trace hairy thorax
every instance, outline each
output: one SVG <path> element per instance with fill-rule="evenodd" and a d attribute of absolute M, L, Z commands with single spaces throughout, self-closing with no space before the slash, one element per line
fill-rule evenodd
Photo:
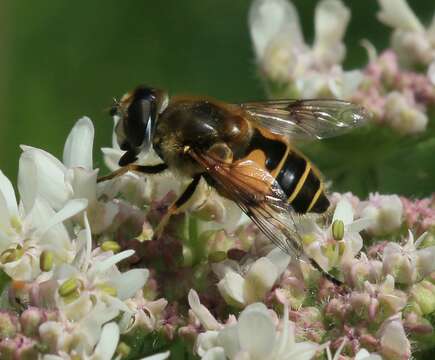
<path fill-rule="evenodd" d="M 224 143 L 230 148 L 236 158 L 242 155 L 248 144 L 251 130 L 245 119 L 232 111 L 229 107 L 208 99 L 182 98 L 175 100 L 159 118 L 154 137 L 153 144 L 157 153 L 164 161 L 170 169 L 183 175 L 191 177 L 205 171 L 191 158 L 186 149 L 192 149 L 197 152 L 205 153 L 217 143 Z"/>

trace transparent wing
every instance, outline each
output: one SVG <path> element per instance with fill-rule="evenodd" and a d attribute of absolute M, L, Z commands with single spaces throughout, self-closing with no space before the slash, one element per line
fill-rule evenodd
<path fill-rule="evenodd" d="M 285 252 L 300 257 L 302 254 L 302 248 L 298 239 L 295 222 L 293 217 L 295 213 L 290 204 L 288 204 L 285 194 L 279 185 L 272 176 L 267 171 L 260 168 L 255 162 L 247 160 L 229 164 L 221 162 L 208 155 L 196 152 L 192 152 L 191 156 L 206 169 L 208 174 L 216 184 L 216 187 L 227 197 L 236 202 L 239 206 L 252 220 L 273 244 Z"/>
<path fill-rule="evenodd" d="M 304 253 L 299 235 L 296 230 L 295 213 L 291 205 L 287 202 L 287 198 L 280 186 L 273 177 L 267 171 L 262 169 L 254 162 L 250 160 L 246 160 L 233 163 L 225 163 L 216 159 L 209 155 L 191 150 L 190 154 L 198 163 L 202 165 L 207 174 L 211 178 L 223 195 L 234 201 L 251 219 L 271 242 L 287 254 L 306 259 L 329 280 L 336 284 L 342 283 L 320 267 L 318 263 Z"/>
<path fill-rule="evenodd" d="M 286 136 L 290 139 L 298 139 L 303 140 L 328 138 L 340 135 L 354 128 L 361 126 L 365 124 L 370 115 L 364 108 L 350 102 L 332 99 L 310 99 L 306 100 L 282 100 L 259 102 L 250 102 L 237 104 L 251 116 L 252 120 L 262 127 L 269 129 L 271 132 Z"/>

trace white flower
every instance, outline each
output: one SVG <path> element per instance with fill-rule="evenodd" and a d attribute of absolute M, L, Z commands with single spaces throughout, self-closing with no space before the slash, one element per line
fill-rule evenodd
<path fill-rule="evenodd" d="M 128 250 L 115 254 L 111 252 L 101 252 L 98 247 L 91 255 L 92 240 L 90 228 L 85 218 L 85 229 L 78 234 L 78 241 L 81 246 L 72 265 L 65 264 L 56 269 L 53 275 L 59 286 L 55 296 L 57 305 L 64 316 L 71 321 L 76 321 L 86 316 L 94 307 L 95 301 L 104 305 L 107 311 L 117 316 L 120 310 L 133 315 L 131 311 L 124 301 L 135 295 L 138 290 L 142 288 L 148 279 L 149 273 L 148 269 L 133 269 L 122 273 L 117 269 L 116 264 L 134 254 L 134 250 Z"/>
<path fill-rule="evenodd" d="M 164 322 L 164 310 L 169 302 L 165 299 L 161 298 L 154 301 L 150 301 L 145 299 L 142 291 L 138 291 L 135 297 L 125 300 L 126 305 L 130 308 L 130 312 L 124 314 L 120 322 L 121 333 L 133 331 L 138 328 L 151 332 L 159 329 Z"/>
<path fill-rule="evenodd" d="M 250 264 L 242 271 L 237 271 L 237 265 L 233 262 L 229 261 L 214 265 L 214 270 L 221 279 L 218 284 L 219 291 L 227 303 L 236 306 L 241 307 L 254 302 L 263 300 L 266 294 L 273 286 L 280 276 L 286 269 L 290 261 L 291 257 L 277 248 L 270 252 L 267 256 L 261 257 L 251 264 Z"/>
<path fill-rule="evenodd" d="M 72 360 L 78 356 L 83 359 L 88 360 L 111 360 L 114 356 L 119 339 L 119 330 L 117 325 L 113 322 L 104 325 L 101 331 L 101 335 L 99 340 L 95 347 L 94 351 L 90 354 L 82 348 L 80 356 L 77 351 L 73 351 L 76 353 L 72 356 L 64 351 L 60 351 L 60 355 L 54 355 L 48 354 L 43 356 L 41 360 Z M 53 323 L 48 323 L 50 324 L 42 326 L 42 330 L 43 336 L 49 334 L 50 328 L 54 331 L 55 327 Z"/>
<path fill-rule="evenodd" d="M 299 22 L 298 14 L 292 3 L 285 0 L 255 0 L 251 7 L 249 17 L 250 32 L 257 58 L 268 78 L 279 83 L 288 84 L 287 95 L 309 98 L 323 96 L 350 97 L 362 80 L 362 75 L 360 71 L 343 72 L 340 64 L 345 55 L 345 47 L 342 41 L 350 16 L 350 12 L 340 0 L 324 0 L 319 2 L 316 8 L 315 21 L 315 40 L 312 48 L 305 44 Z"/>
<path fill-rule="evenodd" d="M 223 326 L 218 327 L 213 330 L 208 330 L 198 336 L 195 347 L 198 354 L 203 359 L 213 359 L 217 360 L 234 359 L 258 360 L 311 359 L 319 351 L 323 350 L 323 346 L 309 342 L 301 342 L 297 343 L 295 340 L 295 325 L 288 320 L 288 306 L 284 305 L 284 314 L 277 327 L 276 320 L 276 315 L 262 303 L 255 303 L 246 307 L 241 313 L 237 322 Z M 198 296 L 192 289 L 189 294 L 189 303 L 193 311 L 198 307 L 198 303 L 191 303 L 191 298 Z"/>
<path fill-rule="evenodd" d="M 403 205 L 400 199 L 397 195 L 387 195 L 371 194 L 368 201 L 362 203 L 361 217 L 362 216 L 373 220 L 372 224 L 366 229 L 375 235 L 384 235 L 395 231 L 399 229 L 402 223 L 403 209 Z"/>
<path fill-rule="evenodd" d="M 63 155 L 63 163 L 45 151 L 27 146 L 22 146 L 23 152 L 20 159 L 18 187 L 26 204 L 30 207 L 36 197 L 42 197 L 55 209 L 61 209 L 69 199 L 84 198 L 88 200 L 88 216 L 94 233 L 100 233 L 112 224 L 114 219 L 118 212 L 118 207 L 112 202 L 102 202 L 97 199 L 106 192 L 106 185 L 102 184 L 97 187 L 97 181 L 98 169 L 93 170 L 92 161 L 92 151 L 94 135 L 94 128 L 90 118 L 84 117 L 76 122 L 66 140 Z M 30 188 L 22 186 L 20 179 L 28 179 L 33 179 L 34 186 Z"/>
<path fill-rule="evenodd" d="M 410 358 L 411 354 L 411 345 L 406 335 L 401 318 L 401 312 L 385 320 L 381 327 L 379 331 L 380 343 L 381 350 L 380 352 L 385 358 L 400 359 L 406 359 Z"/>
<path fill-rule="evenodd" d="M 54 355 L 47 355 L 43 360 L 60 359 L 71 359 L 70 355 L 77 355 L 85 359 L 91 359 L 95 360 L 99 359 L 111 359 L 111 357 L 101 357 L 103 354 L 107 356 L 115 351 L 119 337 L 119 331 L 118 327 L 114 322 L 105 324 L 116 316 L 113 311 L 109 311 L 100 303 L 96 303 L 95 307 L 83 318 L 75 322 L 62 322 L 48 321 L 43 323 L 39 328 L 39 333 L 42 341 L 49 346 L 52 353 L 59 353 L 60 357 L 54 357 Z"/>
<path fill-rule="evenodd" d="M 19 178 L 21 199 L 20 206 L 18 206 L 12 185 L 4 174 L 0 171 L 0 266 L 13 280 L 32 281 L 41 273 L 40 266 L 40 259 L 42 251 L 49 251 L 53 256 L 52 265 L 71 261 L 74 255 L 74 249 L 68 232 L 63 222 L 84 210 L 87 205 L 86 199 L 78 199 L 65 202 L 64 206 L 57 212 L 50 207 L 45 200 L 37 196 L 30 199 L 22 194 L 31 193 L 35 184 L 32 177 L 27 178 L 20 174 Z M 39 185 L 44 186 L 42 178 Z"/>
<path fill-rule="evenodd" d="M 378 13 L 378 17 L 380 21 L 394 29 L 392 37 L 392 45 L 399 55 L 403 64 L 408 66 L 417 63 L 427 65 L 435 61 L 435 15 L 431 24 L 426 30 L 409 6 L 405 0 L 378 0 L 381 9 Z"/>
<path fill-rule="evenodd" d="M 358 352 L 355 356 L 355 360 L 382 360 L 382 357 L 379 355 L 375 353 L 369 353 L 366 349 L 362 349 L 358 351 Z"/>
<path fill-rule="evenodd" d="M 427 275 L 435 271 L 435 246 L 431 246 L 421 249 L 417 249 L 426 236 L 426 233 L 422 235 L 414 242 L 414 237 L 411 231 L 409 231 L 409 236 L 405 245 L 401 246 L 394 242 L 389 242 L 386 246 L 383 252 L 383 268 L 385 273 L 393 275 L 397 282 L 405 284 L 411 284 L 417 282 Z"/>
<path fill-rule="evenodd" d="M 328 271 L 340 264 L 351 261 L 361 250 L 363 243 L 360 232 L 371 224 L 371 220 L 366 218 L 354 220 L 353 207 L 345 197 L 338 202 L 335 210 L 331 224 L 327 229 L 323 229 L 311 218 L 302 219 L 299 225 L 300 232 L 303 242 L 304 250 L 309 257 L 315 260 L 322 269 Z"/>
<path fill-rule="evenodd" d="M 415 134 L 423 132 L 426 128 L 428 123 L 428 118 L 426 114 L 417 107 L 415 103 L 410 101 L 405 95 L 395 91 L 388 94 L 386 98 L 385 109 L 385 117 L 390 126 L 401 134 Z"/>

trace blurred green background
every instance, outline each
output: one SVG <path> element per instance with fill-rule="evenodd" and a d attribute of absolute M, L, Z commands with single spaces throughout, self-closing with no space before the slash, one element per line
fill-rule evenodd
<path fill-rule="evenodd" d="M 15 182 L 20 151 L 19 144 L 27 144 L 45 149 L 56 156 L 61 157 L 64 141 L 75 120 L 84 115 L 91 116 L 96 128 L 96 140 L 94 151 L 96 166 L 103 167 L 99 147 L 110 145 L 112 121 L 105 110 L 111 105 L 113 96 L 119 96 L 139 83 L 146 83 L 167 89 L 172 93 L 204 94 L 228 101 L 239 101 L 265 98 L 262 87 L 258 78 L 247 25 L 248 0 L 183 0 L 151 1 L 147 0 L 63 1 L 50 0 L 35 2 L 1 0 L 0 8 L 0 168 Z M 352 10 L 352 18 L 345 40 L 349 50 L 345 65 L 348 69 L 366 63 L 366 55 L 359 43 L 360 39 L 367 38 L 379 48 L 387 46 L 390 31 L 376 20 L 377 1 L 344 1 Z M 316 0 L 296 0 L 307 40 L 313 36 L 313 16 Z M 433 2 L 425 0 L 409 2 L 420 18 L 428 22 L 434 10 Z"/>

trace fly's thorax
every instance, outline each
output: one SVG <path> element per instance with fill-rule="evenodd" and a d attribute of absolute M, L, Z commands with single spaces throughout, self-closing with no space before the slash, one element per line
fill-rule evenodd
<path fill-rule="evenodd" d="M 186 147 L 191 148 L 198 152 L 206 153 L 217 144 L 224 143 L 229 147 L 236 157 L 243 153 L 249 141 L 251 130 L 249 123 L 235 107 L 212 100 L 191 98 L 179 98 L 173 100 L 159 118 L 153 140 L 154 148 L 161 158 L 171 167 L 186 167 L 190 173 L 201 170 L 186 152 Z"/>

